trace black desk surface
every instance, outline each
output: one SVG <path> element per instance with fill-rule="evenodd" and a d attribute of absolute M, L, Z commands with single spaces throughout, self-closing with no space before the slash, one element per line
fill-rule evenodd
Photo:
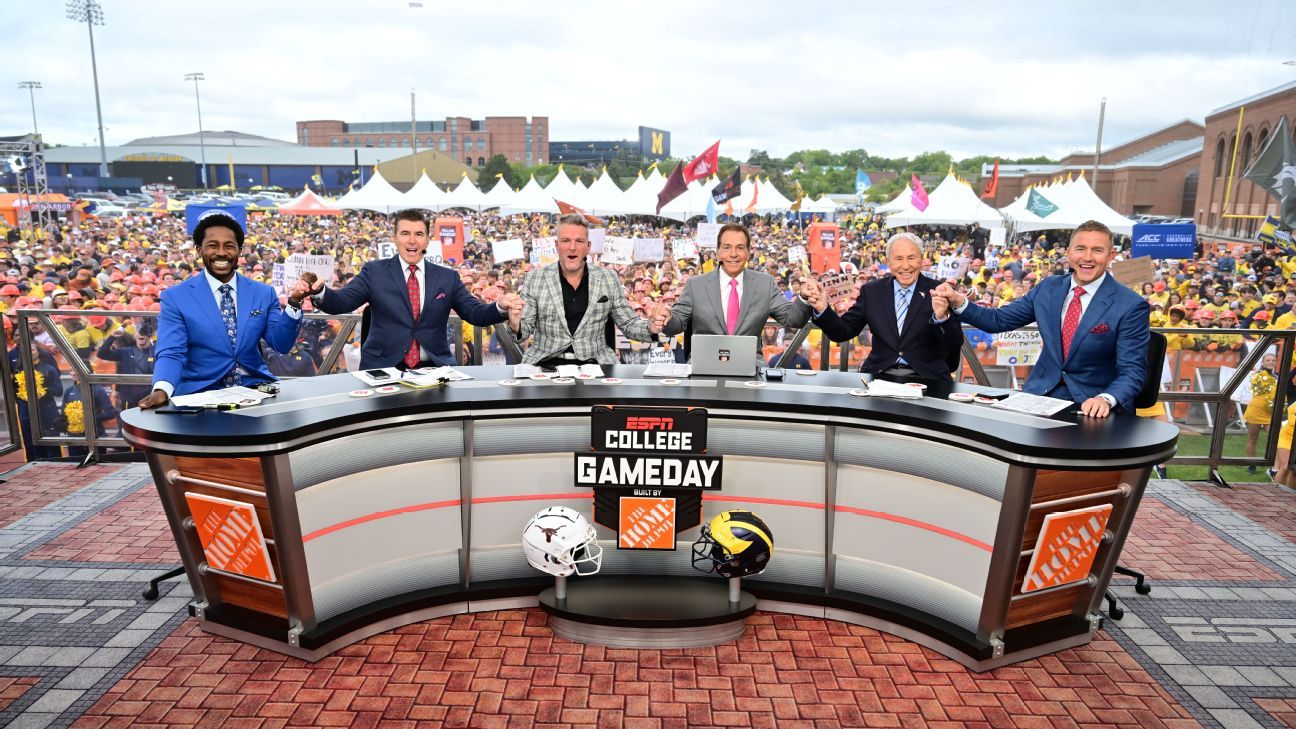
<path fill-rule="evenodd" d="M 460 368 L 475 380 L 420 390 L 403 388 L 397 393 L 352 399 L 347 392 L 366 387 L 350 373 L 283 381 L 281 393 L 258 406 L 272 413 L 254 418 L 250 410 L 180 415 L 130 409 L 120 415 L 126 440 L 139 447 L 179 455 L 246 456 L 284 452 L 358 431 L 443 419 L 576 415 L 597 404 L 702 406 L 730 417 L 857 426 L 902 433 L 977 449 L 980 445 L 988 455 L 1074 461 L 1079 468 L 1121 461 L 1120 467 L 1158 463 L 1173 454 L 1178 428 L 1164 423 L 1126 415 L 1094 420 L 1067 409 L 1050 419 L 1016 414 L 979 404 L 951 402 L 933 388 L 922 401 L 849 396 L 845 389 L 861 386 L 859 373 L 821 372 L 805 377 L 788 370 L 785 381 L 758 388 L 744 386 L 747 378 L 695 377 L 679 385 L 664 385 L 655 380 L 640 383 L 643 365 L 619 365 L 603 371 L 628 381 L 615 385 L 579 380 L 571 384 L 528 381 L 518 387 L 498 384 L 513 375 L 511 366 Z M 951 385 L 951 389 L 968 392 L 997 391 L 968 385 Z"/>

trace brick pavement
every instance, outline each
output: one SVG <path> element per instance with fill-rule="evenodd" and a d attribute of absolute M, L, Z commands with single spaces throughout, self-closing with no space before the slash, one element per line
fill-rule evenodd
<path fill-rule="evenodd" d="M 21 469 L 5 476 L 6 482 L 0 485 L 0 527 L 7 526 L 22 517 L 84 487 L 121 468 L 117 465 L 95 465 L 80 469 L 70 463 L 41 463 Z"/>
<path fill-rule="evenodd" d="M 359 643 L 313 665 L 199 632 L 192 622 L 183 625 L 77 721 L 75 727 L 126 727 L 142 723 L 192 726 L 233 723 L 239 726 L 404 726 L 420 721 L 444 722 L 444 726 L 755 727 L 892 726 L 1039 727 L 1057 726 L 1174 727 L 1201 726 L 1126 651 L 1105 636 L 1084 647 L 978 675 L 916 644 L 863 627 L 806 617 L 757 613 L 738 643 L 702 649 L 634 650 L 576 644 L 554 637 L 537 609 L 455 616 L 409 626 Z"/>
<path fill-rule="evenodd" d="M 34 677 L 0 677 L 0 711 L 2 711 L 19 698 L 32 687 L 38 684 L 39 679 Z"/>
<path fill-rule="evenodd" d="M 1144 572 L 1150 580 L 1270 581 L 1278 581 L 1285 578 L 1155 498 L 1146 497 L 1140 505 L 1122 557 L 1122 564 Z"/>
<path fill-rule="evenodd" d="M 155 487 L 150 483 L 135 491 L 120 501 L 27 554 L 24 559 L 96 562 L 163 564 L 179 562 L 179 557 Z"/>
<path fill-rule="evenodd" d="M 1257 699 L 1256 702 L 1258 706 L 1271 714 L 1275 720 L 1290 729 L 1296 729 L 1296 699 Z"/>
<path fill-rule="evenodd" d="M 1193 484 L 1195 490 L 1243 515 L 1296 543 L 1296 492 L 1276 484 L 1267 483 L 1262 484 L 1249 484 L 1231 489 L 1222 489 L 1206 484 Z"/>

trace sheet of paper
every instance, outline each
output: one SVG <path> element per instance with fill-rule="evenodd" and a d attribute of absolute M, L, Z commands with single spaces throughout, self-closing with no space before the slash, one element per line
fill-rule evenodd
<path fill-rule="evenodd" d="M 252 388 L 237 386 L 229 388 L 179 396 L 171 398 L 172 403 L 181 406 L 200 406 L 224 404 L 231 404 L 250 405 L 257 404 L 270 396 Z"/>
<path fill-rule="evenodd" d="M 690 376 L 691 372 L 691 365 L 687 364 L 660 362 L 653 362 L 648 364 L 643 374 L 646 377 L 681 378 Z"/>
<path fill-rule="evenodd" d="M 495 263 L 501 263 L 516 260 L 521 260 L 524 256 L 523 243 L 520 239 L 507 239 L 509 240 L 495 241 L 492 242 L 492 252 Z"/>
<path fill-rule="evenodd" d="M 556 372 L 559 377 L 563 377 L 574 378 L 581 373 L 581 367 L 578 365 L 557 365 Z"/>
<path fill-rule="evenodd" d="M 518 364 L 513 367 L 513 379 L 526 379 L 534 375 L 542 372 L 542 368 L 532 364 Z"/>
<path fill-rule="evenodd" d="M 1036 415 L 1049 416 L 1075 405 L 1072 401 L 1018 392 L 1011 395 L 1006 399 L 995 403 L 992 407 Z"/>
<path fill-rule="evenodd" d="M 402 372 L 394 367 L 388 367 L 380 370 L 388 376 L 384 378 L 376 378 L 369 375 L 367 370 L 357 370 L 351 374 L 365 384 L 371 386 L 379 386 L 393 384 L 401 378 Z"/>
<path fill-rule="evenodd" d="M 579 370 L 581 375 L 586 375 L 596 377 L 603 377 L 604 373 L 600 365 L 596 364 L 585 364 L 580 366 Z"/>
<path fill-rule="evenodd" d="M 868 396 L 873 397 L 884 397 L 900 399 L 922 399 L 923 391 L 919 388 L 883 380 L 876 379 L 868 384 Z"/>

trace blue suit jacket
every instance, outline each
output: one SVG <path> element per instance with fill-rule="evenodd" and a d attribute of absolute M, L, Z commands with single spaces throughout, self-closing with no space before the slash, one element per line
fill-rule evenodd
<path fill-rule="evenodd" d="M 236 346 L 231 345 L 217 304 L 204 274 L 200 273 L 162 292 L 153 382 L 166 381 L 175 386 L 174 395 L 183 395 L 208 389 L 220 382 L 237 360 L 248 373 L 269 380 L 275 379 L 266 366 L 259 349 L 262 338 L 276 351 L 289 352 L 296 340 L 301 320 L 287 316 L 281 309 L 273 287 L 238 275 L 236 304 L 238 325 Z"/>
<path fill-rule="evenodd" d="M 962 321 L 987 332 L 995 333 L 1019 328 L 1037 322 L 1044 348 L 1022 390 L 1033 394 L 1046 394 L 1064 382 L 1077 404 L 1106 391 L 1114 397 L 1119 408 L 1132 412 L 1134 399 L 1142 387 L 1146 374 L 1150 332 L 1148 303 L 1109 274 L 1093 296 L 1073 336 L 1069 356 L 1063 361 L 1061 341 L 1062 304 L 1071 287 L 1072 277 L 1068 274 L 1048 277 L 1024 296 L 1002 308 L 986 308 L 970 303 L 959 316 Z"/>
<path fill-rule="evenodd" d="M 397 256 L 366 263 L 359 274 L 340 290 L 325 289 L 317 307 L 325 313 L 339 314 L 353 311 L 365 303 L 369 304 L 369 330 L 365 333 L 361 356 L 361 369 L 371 369 L 395 366 L 402 361 L 415 337 L 439 365 L 452 365 L 455 361 L 450 351 L 447 332 L 448 315 L 452 309 L 465 321 L 476 326 L 488 326 L 505 321 L 507 317 L 496 305 L 481 302 L 468 291 L 455 270 L 423 261 L 425 286 L 423 307 L 416 323 L 412 315 L 408 291 L 406 264 Z"/>

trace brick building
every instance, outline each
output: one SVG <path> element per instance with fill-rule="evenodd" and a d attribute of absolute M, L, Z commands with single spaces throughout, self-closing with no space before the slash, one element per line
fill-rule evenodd
<path fill-rule="evenodd" d="M 417 121 L 411 130 L 411 121 L 371 122 L 348 122 L 337 120 L 314 120 L 297 122 L 297 142 L 303 146 L 336 147 L 404 148 L 409 151 L 431 149 L 458 160 L 471 167 L 482 167 L 492 155 L 502 154 L 511 162 L 521 162 L 529 165 L 549 162 L 549 125 L 547 117 L 487 117 L 483 120 L 475 120 L 465 117 L 448 117 L 443 121 Z"/>
<path fill-rule="evenodd" d="M 1201 159 L 1198 188 L 1193 218 L 1204 232 L 1252 238 L 1262 222 L 1262 218 L 1224 218 L 1224 214 L 1259 216 L 1277 214 L 1277 201 L 1259 186 L 1241 177 L 1267 143 L 1271 133 L 1281 117 L 1287 116 L 1289 130 L 1296 138 L 1296 81 L 1212 110 L 1207 116 L 1204 134 L 1205 151 Z M 1231 194 L 1226 194 L 1230 172 L 1232 164 L 1233 184 Z M 1239 111 L 1241 111 L 1241 131 L 1239 135 Z"/>

